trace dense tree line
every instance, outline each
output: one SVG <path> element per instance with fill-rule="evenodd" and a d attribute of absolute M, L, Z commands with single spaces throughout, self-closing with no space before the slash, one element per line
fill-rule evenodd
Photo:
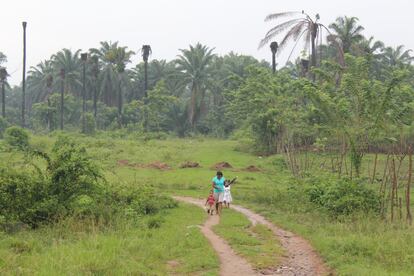
<path fill-rule="evenodd" d="M 66 129 L 80 129 L 82 114 L 82 67 L 86 68 L 85 94 L 86 100 L 86 111 L 85 118 L 88 132 L 96 128 L 104 130 L 124 128 L 133 131 L 168 132 L 183 136 L 194 133 L 226 137 L 232 133 L 252 142 L 258 151 L 269 153 L 276 152 L 289 145 L 310 145 L 328 139 L 329 143 L 344 144 L 352 148 L 356 159 L 359 154 L 373 143 L 385 143 L 385 138 L 396 137 L 396 133 L 410 137 L 414 104 L 412 55 L 403 46 L 389 47 L 371 37 L 365 37 L 362 33 L 364 29 L 355 17 L 340 17 L 334 22 L 326 26 L 320 22 L 319 14 L 313 19 L 304 12 L 271 14 L 265 19 L 276 20 L 288 16 L 298 16 L 273 27 L 261 42 L 260 47 L 268 44 L 279 34 L 286 33 L 281 42 L 270 44 L 269 57 L 273 55 L 274 61 L 279 53 L 288 47 L 288 42 L 293 40 L 295 45 L 303 39 L 304 54 L 273 73 L 270 64 L 248 56 L 232 53 L 222 56 L 217 55 L 213 48 L 200 44 L 192 45 L 187 49 L 180 49 L 176 60 L 150 60 L 151 47 L 145 44 L 138 54 L 115 42 L 101 42 L 99 47 L 90 48 L 85 65 L 80 57 L 81 50 L 63 49 L 29 70 L 27 82 L 27 106 L 30 128 L 37 130 L 51 130 L 59 128 L 61 109 L 59 90 L 64 92 L 63 118 Z M 11 87 L 6 86 L 6 118 L 9 123 L 18 124 L 21 90 L 19 86 Z M 143 61 L 131 67 L 131 56 L 142 54 Z M 1 53 L 0 62 L 4 62 L 7 58 Z"/>

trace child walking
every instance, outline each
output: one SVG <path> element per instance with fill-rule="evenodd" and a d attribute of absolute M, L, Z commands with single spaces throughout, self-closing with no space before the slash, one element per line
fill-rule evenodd
<path fill-rule="evenodd" d="M 230 204 L 232 201 L 231 189 L 231 185 L 236 181 L 237 177 L 230 181 L 225 181 L 224 188 L 224 195 L 223 199 L 224 205 L 225 207 L 230 208 Z"/>
<path fill-rule="evenodd" d="M 211 215 L 213 215 L 214 209 L 215 200 L 214 197 L 213 190 L 210 190 L 210 193 L 206 201 L 205 206 L 207 206 L 207 213 Z"/>

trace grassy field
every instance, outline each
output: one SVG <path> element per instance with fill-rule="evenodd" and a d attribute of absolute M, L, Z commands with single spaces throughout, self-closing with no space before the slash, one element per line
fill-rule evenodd
<path fill-rule="evenodd" d="M 179 207 L 162 216 L 164 220 L 159 228 L 148 228 L 145 221 L 134 222 L 126 221 L 108 229 L 100 230 L 98 226 L 94 226 L 87 222 L 65 222 L 53 227 L 36 230 L 27 230 L 12 234 L 1 234 L 0 245 L 0 275 L 16 275 L 20 274 L 31 275 L 164 275 L 168 273 L 188 274 L 195 273 L 202 275 L 217 275 L 219 266 L 217 257 L 196 226 L 204 221 L 205 215 L 202 211 L 185 205 Z"/>
<path fill-rule="evenodd" d="M 76 140 L 87 146 L 88 151 L 102 168 L 108 181 L 117 185 L 131 186 L 149 184 L 167 194 L 186 195 L 205 198 L 208 194 L 211 179 L 216 171 L 210 167 L 221 161 L 229 162 L 234 168 L 222 169 L 226 178 L 238 176 L 239 182 L 231 189 L 235 203 L 244 205 L 256 210 L 279 225 L 302 235 L 317 249 L 329 265 L 341 275 L 414 275 L 414 240 L 412 227 L 397 223 L 385 223 L 379 219 L 360 216 L 340 220 L 336 220 L 314 206 L 289 198 L 288 190 L 299 183 L 291 177 L 281 156 L 260 157 L 237 151 L 238 142 L 229 140 L 224 141 L 204 138 L 155 140 L 150 141 L 81 137 Z M 202 210 L 181 206 L 165 216 L 165 222 L 156 230 L 137 227 L 127 227 L 122 230 L 113 230 L 95 234 L 66 234 L 68 238 L 61 241 L 58 227 L 36 231 L 24 231 L 13 235 L 3 234 L 0 245 L 0 270 L 1 274 L 38 271 L 46 273 L 53 271 L 65 273 L 72 272 L 91 274 L 96 270 L 111 273 L 134 271 L 164 273 L 170 269 L 179 273 L 203 271 L 214 274 L 218 268 L 217 259 L 196 228 L 188 227 L 203 222 Z M 241 246 L 251 238 L 248 234 L 255 231 L 265 243 L 261 248 L 277 255 L 280 249 L 267 247 L 270 241 L 264 229 L 242 228 L 246 231 L 231 235 L 224 229 L 233 229 L 245 224 L 242 217 L 240 223 L 234 219 L 239 215 L 227 211 L 224 220 L 215 230 L 230 242 L 240 254 L 244 254 L 257 268 L 262 265 L 255 256 L 256 241 L 254 246 Z M 170 228 L 182 224 L 180 235 L 191 233 L 191 249 L 196 243 L 196 252 L 188 253 L 189 243 L 178 244 L 173 240 L 183 242 L 183 236 L 174 236 Z M 36 148 L 49 151 L 54 137 L 34 136 L 31 142 Z M 161 170 L 145 167 L 152 162 L 168 163 L 169 169 Z M 200 168 L 178 168 L 184 161 L 194 161 L 200 163 Z M 20 154 L 0 153 L 0 157 L 13 161 L 21 160 Z M 243 169 L 252 164 L 261 170 L 251 173 Z M 145 260 L 160 260 L 153 266 L 145 267 Z M 62 256 L 71 255 L 63 264 Z M 170 233 L 172 239 L 164 239 L 165 234 Z M 133 247 L 129 240 L 133 241 L 138 245 Z M 272 261 L 263 260 L 268 266 Z M 144 246 L 144 253 L 138 244 Z M 80 263 L 80 257 L 86 260 Z M 173 248 L 168 248 L 169 241 Z M 167 264 L 172 259 L 172 265 Z"/>

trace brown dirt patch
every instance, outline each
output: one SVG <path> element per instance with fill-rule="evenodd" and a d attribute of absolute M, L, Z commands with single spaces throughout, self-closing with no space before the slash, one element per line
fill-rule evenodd
<path fill-rule="evenodd" d="M 180 166 L 180 168 L 199 168 L 200 166 L 201 165 L 197 162 L 187 161 L 183 163 Z"/>
<path fill-rule="evenodd" d="M 217 163 L 210 168 L 214 169 L 219 170 L 227 168 L 233 168 L 231 164 L 227 162 L 224 161 L 222 162 Z"/>
<path fill-rule="evenodd" d="M 252 172 L 257 172 L 261 171 L 260 169 L 253 165 L 251 165 L 247 166 L 247 167 L 243 169 L 243 171 Z"/>
<path fill-rule="evenodd" d="M 172 269 L 176 268 L 181 265 L 179 261 L 175 260 L 171 260 L 167 262 L 167 266 L 170 268 L 174 268 Z"/>
<path fill-rule="evenodd" d="M 130 165 L 128 160 L 118 160 L 117 162 L 118 166 L 126 166 Z"/>
<path fill-rule="evenodd" d="M 172 168 L 167 164 L 162 162 L 156 161 L 148 164 L 134 164 L 133 167 L 138 168 L 146 168 L 162 170 L 168 170 Z"/>

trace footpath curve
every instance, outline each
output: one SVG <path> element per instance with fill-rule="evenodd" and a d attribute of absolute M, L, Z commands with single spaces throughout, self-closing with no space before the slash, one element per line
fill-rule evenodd
<path fill-rule="evenodd" d="M 253 225 L 258 224 L 262 224 L 268 227 L 276 235 L 285 251 L 285 256 L 283 256 L 280 265 L 273 271 L 268 271 L 265 275 L 286 275 L 305 276 L 328 275 L 333 275 L 318 254 L 306 240 L 299 236 L 289 231 L 284 230 L 270 222 L 262 216 L 246 208 L 236 205 L 232 205 L 232 209 L 245 215 Z M 220 262 L 220 275 L 230 276 L 235 275 L 264 275 L 254 270 L 248 262 L 233 251 L 227 242 L 213 232 L 211 227 L 219 223 L 219 216 L 209 216 L 205 224 L 201 227 L 201 231 L 210 242 L 212 246 L 219 256 Z M 176 200 L 196 205 L 203 208 L 204 204 L 203 200 L 191 197 L 173 196 Z"/>
<path fill-rule="evenodd" d="M 231 276 L 241 276 L 260 275 L 254 271 L 250 264 L 243 258 L 235 253 L 226 241 L 213 232 L 212 227 L 219 223 L 219 216 L 215 215 L 209 215 L 207 220 L 201 227 L 201 231 L 205 237 L 209 240 L 213 248 L 217 253 L 220 260 L 220 275 Z M 202 208 L 204 207 L 202 200 L 194 198 L 174 196 L 176 200 L 196 205 Z"/>

